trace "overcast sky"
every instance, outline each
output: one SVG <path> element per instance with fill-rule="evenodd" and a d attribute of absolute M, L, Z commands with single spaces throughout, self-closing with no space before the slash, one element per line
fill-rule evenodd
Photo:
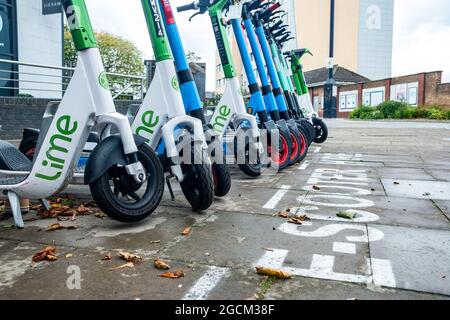
<path fill-rule="evenodd" d="M 450 0 L 395 0 L 393 63 L 393 76 L 402 75 L 426 71 L 444 70 L 444 81 L 450 81 Z M 145 58 L 152 58 L 152 51 L 142 10 L 140 0 L 129 0 L 125 1 L 113 0 L 86 0 L 90 12 L 93 25 L 96 30 L 108 32 L 133 41 L 142 52 Z M 208 63 L 208 69 L 207 90 L 214 91 L 215 81 L 215 41 L 207 15 L 197 16 L 192 22 L 188 22 L 189 14 L 176 14 L 177 21 L 186 50 L 194 51 Z M 173 7 L 190 2 L 194 0 L 171 0 Z"/>

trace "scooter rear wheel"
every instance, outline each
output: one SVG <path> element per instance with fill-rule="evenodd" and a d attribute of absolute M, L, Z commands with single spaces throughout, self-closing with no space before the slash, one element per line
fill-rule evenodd
<path fill-rule="evenodd" d="M 193 161 L 192 164 L 183 164 L 181 165 L 184 176 L 183 180 L 180 184 L 184 195 L 189 203 L 191 204 L 193 211 L 200 211 L 208 209 L 212 205 L 214 197 L 214 186 L 211 166 L 204 161 L 202 164 L 195 164 Z M 201 151 L 197 148 L 193 148 L 193 153 L 198 152 L 202 152 L 202 159 L 207 159 L 206 151 L 202 150 Z M 194 154 L 192 159 L 195 159 Z"/>
<path fill-rule="evenodd" d="M 229 171 L 228 166 L 225 164 L 218 164 L 214 163 L 212 166 L 212 170 L 214 183 L 214 192 L 216 197 L 223 197 L 227 195 L 231 189 L 231 175 Z"/>
<path fill-rule="evenodd" d="M 301 144 L 302 142 L 301 141 L 300 134 L 302 133 L 297 134 L 294 130 L 290 129 L 290 136 L 292 143 L 290 159 L 289 163 L 292 165 L 298 162 L 301 155 L 300 152 Z"/>
<path fill-rule="evenodd" d="M 136 183 L 132 177 L 128 175 L 125 168 L 116 166 L 107 171 L 100 177 L 89 185 L 93 199 L 101 210 L 111 218 L 118 221 L 128 223 L 141 221 L 151 215 L 158 206 L 163 195 L 164 187 L 164 173 L 160 162 L 154 151 L 148 146 L 144 144 L 138 147 L 138 158 L 145 170 L 148 177 L 144 183 Z"/>
<path fill-rule="evenodd" d="M 273 163 L 277 166 L 279 170 L 282 170 L 289 166 L 289 162 L 291 153 L 288 142 L 289 138 L 287 137 L 283 131 L 279 131 L 280 139 L 279 146 L 278 150 L 272 150 L 272 146 L 268 146 L 268 152 L 271 158 Z"/>

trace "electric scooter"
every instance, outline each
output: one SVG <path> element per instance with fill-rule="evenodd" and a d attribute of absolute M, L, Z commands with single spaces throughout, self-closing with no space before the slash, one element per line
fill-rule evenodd
<path fill-rule="evenodd" d="M 219 157 L 218 161 L 214 161 L 212 165 L 212 169 L 214 180 L 214 184 L 215 196 L 220 197 L 226 196 L 229 192 L 231 188 L 231 176 L 227 165 L 223 155 L 223 145 L 221 141 L 221 137 L 206 122 L 203 107 L 194 78 L 188 63 L 183 45 L 174 16 L 169 0 L 158 0 L 158 4 L 163 18 L 164 25 L 172 52 L 183 102 L 186 113 L 193 117 L 198 119 L 202 122 L 205 135 L 210 150 L 209 153 L 211 158 Z"/>
<path fill-rule="evenodd" d="M 269 7 L 264 10 L 255 12 L 253 22 L 255 28 L 255 32 L 259 41 L 259 46 L 261 49 L 269 75 L 270 76 L 273 88 L 273 93 L 276 99 L 281 118 L 288 123 L 289 127 L 295 130 L 299 133 L 300 141 L 298 148 L 300 148 L 299 157 L 298 161 L 302 161 L 306 157 L 309 144 L 307 139 L 308 135 L 307 129 L 304 122 L 292 119 L 289 111 L 293 109 L 293 107 L 290 95 L 284 95 L 281 84 L 285 85 L 284 75 L 280 74 L 280 65 L 275 56 L 273 56 L 266 38 L 266 34 L 262 22 L 270 17 L 273 11 L 279 8 L 280 4 L 278 3 Z M 259 4 L 259 0 L 252 1 L 258 6 Z"/>
<path fill-rule="evenodd" d="M 170 183 L 170 178 L 175 177 L 180 183 L 184 195 L 195 211 L 205 210 L 211 206 L 214 196 L 214 186 L 210 160 L 208 156 L 208 148 L 204 134 L 202 123 L 199 119 L 186 115 L 181 94 L 173 59 L 170 50 L 160 10 L 156 0 L 141 0 L 156 60 L 156 68 L 153 80 L 141 105 L 134 116 L 131 125 L 133 132 L 145 139 L 161 158 L 165 171 L 170 173 L 166 180 L 170 193 L 174 197 Z M 187 156 L 189 161 L 183 161 Z"/>
<path fill-rule="evenodd" d="M 296 88 L 299 98 L 299 104 L 310 116 L 316 132 L 316 136 L 314 142 L 319 144 L 323 143 L 327 140 L 328 136 L 328 128 L 326 124 L 323 120 L 319 118 L 317 114 L 314 110 L 311 100 L 308 87 L 305 80 L 303 72 L 303 67 L 301 63 L 301 58 L 307 53 L 311 52 L 307 49 L 302 49 L 298 50 L 290 51 L 289 56 L 291 63 L 291 68 Z"/>
<path fill-rule="evenodd" d="M 262 90 L 265 103 L 271 117 L 281 129 L 279 130 L 286 132 L 289 136 L 287 142 L 291 150 L 291 153 L 288 164 L 291 165 L 304 159 L 307 154 L 307 146 L 305 136 L 300 130 L 296 123 L 287 121 L 290 117 L 286 117 L 287 107 L 285 100 L 281 93 L 279 86 L 279 81 L 271 66 L 267 63 L 267 68 L 272 81 L 272 86 L 269 82 L 263 55 L 260 51 L 267 48 L 262 47 L 258 41 L 258 37 L 252 19 L 253 17 L 251 12 L 260 6 L 260 0 L 254 0 L 243 4 L 242 12 L 243 22 L 249 43 L 252 49 L 253 56 L 255 60 L 259 76 L 263 85 Z"/>
<path fill-rule="evenodd" d="M 227 131 L 231 126 L 234 130 L 232 135 L 234 143 L 234 152 L 238 162 L 239 168 L 246 174 L 252 177 L 256 177 L 260 176 L 263 165 L 261 159 L 264 154 L 264 149 L 260 141 L 260 134 L 258 124 L 256 118 L 252 115 L 248 114 L 245 105 L 240 89 L 239 81 L 235 72 L 233 58 L 231 54 L 230 46 L 225 27 L 223 23 L 223 9 L 229 5 L 229 0 L 217 0 L 213 1 L 204 0 L 176 8 L 180 12 L 194 10 L 199 11 L 191 17 L 208 12 L 210 17 L 226 80 L 226 84 L 224 93 L 209 123 L 210 126 L 225 140 L 227 140 Z M 276 130 L 275 124 L 269 125 L 268 123 L 265 128 L 269 130 Z"/>
<path fill-rule="evenodd" d="M 49 203 L 44 199 L 63 189 L 67 186 L 84 145 L 92 128 L 97 125 L 113 125 L 120 134 L 110 136 L 98 144 L 88 159 L 84 176 L 85 182 L 89 185 L 92 196 L 99 208 L 112 218 L 124 222 L 132 222 L 142 220 L 152 213 L 160 203 L 164 187 L 164 174 L 160 163 L 154 152 L 145 143 L 144 139 L 134 136 L 126 117 L 116 112 L 106 76 L 92 28 L 84 0 L 64 0 L 62 2 L 78 55 L 78 64 L 64 96 L 49 126 L 41 131 L 42 143 L 37 147 L 36 160 L 33 164 L 25 155 L 8 143 L 0 141 L 0 190 L 9 197 L 15 223 L 18 228 L 24 227 L 19 198 L 41 199 L 41 203 L 49 210 Z"/>

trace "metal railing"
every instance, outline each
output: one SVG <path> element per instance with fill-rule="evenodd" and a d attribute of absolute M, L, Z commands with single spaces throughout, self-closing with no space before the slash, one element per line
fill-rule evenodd
<path fill-rule="evenodd" d="M 73 75 L 75 68 L 57 66 L 22 62 L 18 61 L 0 59 L 0 91 L 9 92 L 15 92 L 15 95 L 25 95 L 36 96 L 40 98 L 62 98 Z M 142 100 L 144 95 L 145 87 L 145 77 L 114 73 L 107 73 L 107 74 L 114 100 L 121 98 L 136 99 Z"/>

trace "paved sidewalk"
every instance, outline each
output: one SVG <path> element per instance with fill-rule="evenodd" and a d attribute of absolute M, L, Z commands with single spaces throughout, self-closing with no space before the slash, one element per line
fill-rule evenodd
<path fill-rule="evenodd" d="M 312 146 L 306 161 L 277 175 L 266 175 L 256 180 L 249 179 L 233 167 L 233 186 L 230 195 L 216 201 L 209 210 L 201 214 L 191 212 L 179 189 L 175 187 L 176 201 L 165 195 L 161 206 L 150 218 L 137 225 L 124 225 L 108 219 L 102 220 L 94 216 L 79 216 L 76 221 L 60 223 L 79 227 L 75 230 L 44 231 L 57 219 L 29 221 L 24 230 L 2 228 L 11 224 L 11 220 L 0 221 L 0 299 L 314 299 L 449 299 L 450 290 L 450 123 L 404 122 L 353 122 L 345 120 L 329 121 L 331 137 L 325 144 Z M 294 275 L 292 279 L 269 281 L 256 274 L 254 266 L 263 266 L 286 270 Z M 174 280 L 158 277 L 162 272 L 153 267 L 154 258 L 164 259 L 175 269 L 185 271 L 185 278 Z M 48 245 L 56 245 L 58 261 L 31 264 L 31 256 Z M 132 268 L 110 270 L 124 263 L 117 256 L 118 251 L 127 251 L 143 256 L 144 262 Z M 307 213 L 311 219 L 302 225 L 292 224 L 276 214 L 286 209 L 299 213 Z M 72 195 L 89 198 L 89 190 L 85 187 L 71 187 L 66 191 Z M 72 275 L 79 269 L 81 276 L 81 290 L 71 288 Z M 336 217 L 341 210 L 357 213 L 353 221 Z M 113 255 L 112 261 L 100 261 L 107 252 Z M 179 235 L 187 227 L 192 228 L 188 236 Z M 26 219 L 33 220 L 35 213 L 31 213 Z"/>

